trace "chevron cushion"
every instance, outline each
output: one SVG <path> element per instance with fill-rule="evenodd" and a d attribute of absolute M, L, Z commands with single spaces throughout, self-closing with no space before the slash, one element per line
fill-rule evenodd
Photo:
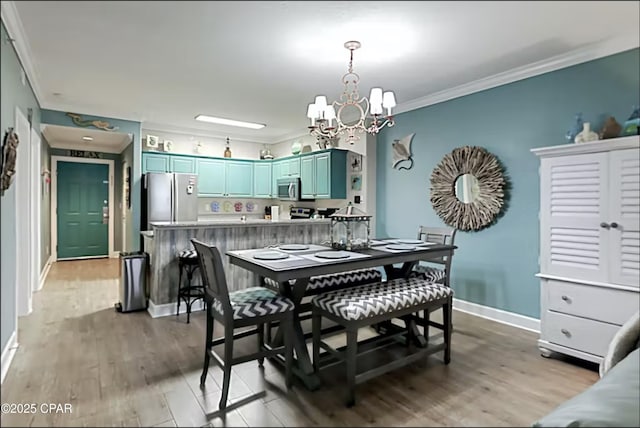
<path fill-rule="evenodd" d="M 348 321 L 360 320 L 388 313 L 392 313 L 399 310 L 421 304 L 446 298 L 453 294 L 452 289 L 438 284 L 434 284 L 418 278 L 411 278 L 407 279 L 397 279 L 387 282 L 368 284 L 320 294 L 312 299 L 312 303 L 315 307 Z"/>
<path fill-rule="evenodd" d="M 333 274 L 315 276 L 311 277 L 306 290 L 306 294 L 314 294 L 321 291 L 327 291 L 339 289 L 349 286 L 358 285 L 375 282 L 380 282 L 382 279 L 382 273 L 376 269 L 360 269 L 351 271 Z M 271 288 L 278 289 L 278 283 L 270 278 L 265 278 L 265 284 Z M 295 280 L 290 281 L 293 284 Z"/>
<path fill-rule="evenodd" d="M 178 257 L 182 259 L 197 259 L 197 252 L 194 250 L 183 250 L 178 253 Z"/>
<path fill-rule="evenodd" d="M 233 316 L 235 320 L 250 318 L 268 315 L 290 311 L 294 309 L 294 304 L 288 298 L 284 297 L 269 289 L 262 287 L 252 287 L 250 288 L 229 293 L 229 298 L 233 311 Z M 213 309 L 222 315 L 224 313 L 222 305 L 220 301 L 216 299 L 213 303 Z"/>
<path fill-rule="evenodd" d="M 419 278 L 424 279 L 429 282 L 436 283 L 442 283 L 446 276 L 445 270 L 427 266 L 417 265 L 408 277 L 413 278 Z"/>

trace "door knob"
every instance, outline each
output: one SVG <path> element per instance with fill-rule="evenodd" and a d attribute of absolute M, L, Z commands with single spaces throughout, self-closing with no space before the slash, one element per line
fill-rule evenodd
<path fill-rule="evenodd" d="M 601 222 L 600 225 L 601 229 L 602 228 L 608 229 L 610 227 L 608 223 L 604 222 Z"/>
<path fill-rule="evenodd" d="M 617 228 L 618 226 L 619 225 L 615 222 L 613 222 L 610 224 L 611 228 Z"/>

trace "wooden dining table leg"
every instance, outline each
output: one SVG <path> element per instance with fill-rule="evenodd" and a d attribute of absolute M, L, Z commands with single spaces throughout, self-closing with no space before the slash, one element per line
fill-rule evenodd
<path fill-rule="evenodd" d="M 293 286 L 287 281 L 280 284 L 280 293 L 284 296 L 289 298 L 295 305 L 293 319 L 294 347 L 295 355 L 293 371 L 294 375 L 301 379 L 307 388 L 312 391 L 317 389 L 320 385 L 320 379 L 314 371 L 312 362 L 308 351 L 300 318 L 301 303 L 306 291 L 309 280 L 308 278 L 302 278 L 297 280 Z M 284 341 L 283 335 L 286 331 L 279 325 L 271 346 L 281 346 Z"/>

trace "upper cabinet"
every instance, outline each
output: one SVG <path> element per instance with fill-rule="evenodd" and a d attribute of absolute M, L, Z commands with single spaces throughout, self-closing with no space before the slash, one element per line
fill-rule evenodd
<path fill-rule="evenodd" d="M 225 161 L 226 177 L 226 191 L 224 196 L 237 197 L 253 197 L 253 188 L 254 184 L 253 175 L 253 161 Z"/>
<path fill-rule="evenodd" d="M 273 193 L 272 182 L 272 162 L 262 162 L 256 161 L 254 164 L 254 180 L 253 195 L 257 198 L 272 198 Z"/>
<path fill-rule="evenodd" d="M 225 161 L 216 159 L 199 158 L 201 159 L 197 159 L 198 183 L 198 195 L 215 197 L 226 196 L 226 176 Z"/>
<path fill-rule="evenodd" d="M 301 196 L 304 199 L 345 199 L 347 191 L 346 175 L 347 163 L 347 151 L 343 150 L 331 150 L 313 154 L 308 154 L 301 157 L 300 162 Z"/>
<path fill-rule="evenodd" d="M 154 153 L 143 153 L 142 160 L 142 173 L 152 172 L 163 173 L 170 172 L 170 159 L 169 155 Z"/>
<path fill-rule="evenodd" d="M 196 167 L 196 158 L 183 156 L 178 157 L 176 156 L 171 156 L 171 164 L 170 171 L 176 173 L 190 173 L 192 174 L 197 172 Z"/>

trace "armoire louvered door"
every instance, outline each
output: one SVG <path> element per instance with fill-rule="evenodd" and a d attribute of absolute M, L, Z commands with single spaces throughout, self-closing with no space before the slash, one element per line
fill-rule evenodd
<path fill-rule="evenodd" d="M 591 153 L 585 154 L 544 159 L 541 168 L 541 228 L 541 267 L 543 272 L 551 275 L 596 281 L 604 281 L 608 280 L 609 232 L 602 224 L 608 220 L 609 190 L 608 153 Z"/>
<path fill-rule="evenodd" d="M 610 184 L 610 192 L 609 217 L 607 221 L 609 225 L 610 249 L 610 282 L 617 284 L 639 287 L 640 277 L 640 160 L 638 150 L 618 150 L 609 154 Z"/>

